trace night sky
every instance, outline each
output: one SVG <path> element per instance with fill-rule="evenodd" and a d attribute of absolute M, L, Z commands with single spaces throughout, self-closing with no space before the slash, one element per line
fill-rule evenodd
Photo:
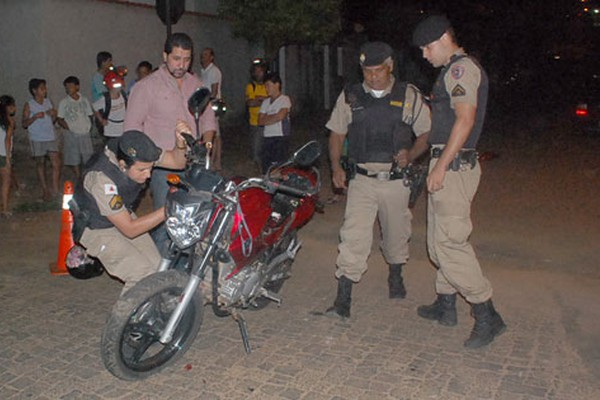
<path fill-rule="evenodd" d="M 361 22 L 365 27 L 365 33 L 370 40 L 383 40 L 391 44 L 399 53 L 411 58 L 420 65 L 426 79 L 430 79 L 431 71 L 419 58 L 419 52 L 409 44 L 413 28 L 424 15 L 435 13 L 445 13 L 452 21 L 460 44 L 471 54 L 477 57 L 486 69 L 497 91 L 509 91 L 511 95 L 527 97 L 535 92 L 538 98 L 561 98 L 575 86 L 584 86 L 589 76 L 600 70 L 600 0 L 551 0 L 537 1 L 503 0 L 487 1 L 458 0 L 343 0 L 344 35 L 352 33 L 353 22 Z"/>

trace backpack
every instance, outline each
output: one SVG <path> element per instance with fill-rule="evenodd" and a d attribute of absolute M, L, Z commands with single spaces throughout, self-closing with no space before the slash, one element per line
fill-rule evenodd
<path fill-rule="evenodd" d="M 110 96 L 110 92 L 105 92 L 101 93 L 103 94 L 105 101 L 105 105 L 103 109 L 101 109 L 101 115 L 103 119 L 108 119 L 110 112 L 112 104 L 112 100 Z M 120 93 L 123 98 L 125 103 L 125 106 L 127 106 L 128 97 L 125 91 L 123 90 L 122 89 Z"/>

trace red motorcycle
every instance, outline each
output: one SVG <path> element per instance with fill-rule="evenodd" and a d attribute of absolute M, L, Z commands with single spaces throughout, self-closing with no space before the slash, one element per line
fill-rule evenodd
<path fill-rule="evenodd" d="M 262 309 L 270 302 L 281 303 L 278 293 L 290 273 L 293 260 L 301 245 L 296 232 L 310 221 L 315 211 L 320 183 L 319 172 L 313 165 L 321 153 L 320 145 L 314 140 L 296 151 L 289 161 L 270 170 L 263 178 L 238 178 L 227 180 L 206 168 L 206 156 L 204 146 L 187 134 L 186 139 L 192 150 L 184 178 L 170 177 L 171 188 L 166 203 L 166 227 L 172 242 L 169 256 L 161 265 L 160 271 L 140 281 L 120 298 L 114 307 L 102 334 L 102 357 L 107 369 L 117 377 L 128 380 L 142 379 L 160 371 L 180 358 L 189 348 L 199 332 L 202 323 L 204 303 L 209 302 L 216 316 L 232 316 L 238 323 L 246 353 L 251 351 L 246 323 L 241 311 Z"/>

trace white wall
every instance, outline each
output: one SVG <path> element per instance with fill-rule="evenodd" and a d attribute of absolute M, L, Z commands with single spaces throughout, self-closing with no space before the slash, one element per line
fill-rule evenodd
<path fill-rule="evenodd" d="M 27 86 L 29 79 L 34 77 L 47 79 L 50 99 L 57 105 L 59 100 L 65 96 L 62 83 L 66 76 L 75 75 L 81 80 L 81 92 L 86 96 L 91 96 L 91 78 L 96 69 L 95 58 L 98 51 L 105 50 L 112 53 L 115 65 L 127 65 L 130 71 L 127 80 L 133 79 L 135 67 L 142 60 L 147 60 L 157 67 L 162 61 L 162 50 L 166 34 L 166 28 L 159 19 L 154 8 L 147 5 L 138 5 L 98 0 L 1 0 L 0 5 L 0 37 L 2 41 L 0 56 L 0 94 L 8 93 L 16 97 L 19 113 L 23 104 L 29 97 Z M 232 38 L 227 22 L 214 17 L 186 13 L 173 28 L 173 32 L 183 31 L 189 34 L 194 41 L 196 56 L 205 47 L 214 47 L 216 55 L 216 63 L 223 71 L 223 95 L 230 108 L 229 120 L 244 114 L 244 88 L 249 78 L 249 66 L 252 58 L 261 54 L 260 50 L 243 40 Z M 197 56 L 193 70 L 199 71 L 199 60 Z"/>

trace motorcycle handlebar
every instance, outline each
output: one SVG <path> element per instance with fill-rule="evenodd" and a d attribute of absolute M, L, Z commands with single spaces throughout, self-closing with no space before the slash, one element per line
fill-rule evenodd
<path fill-rule="evenodd" d="M 301 197 L 303 197 L 311 194 L 306 191 L 302 190 L 276 182 L 270 182 L 269 180 L 269 186 L 270 186 L 276 191 L 284 192 L 294 196 Z"/>
<path fill-rule="evenodd" d="M 258 186 L 263 188 L 271 192 L 284 192 L 291 195 L 299 197 L 303 197 L 313 195 L 316 193 L 316 189 L 311 191 L 307 191 L 299 189 L 277 182 L 269 180 L 262 178 L 250 178 L 242 184 L 239 188 L 245 188 L 249 186 Z"/>

